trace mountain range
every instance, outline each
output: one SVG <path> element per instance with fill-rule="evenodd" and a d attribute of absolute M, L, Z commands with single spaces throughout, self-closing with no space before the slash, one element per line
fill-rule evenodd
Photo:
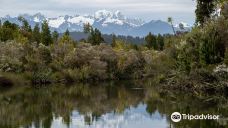
<path fill-rule="evenodd" d="M 47 20 L 52 31 L 56 30 L 60 33 L 62 33 L 66 31 L 67 28 L 70 32 L 80 31 L 78 32 L 83 31 L 83 24 L 85 23 L 89 23 L 94 27 L 99 29 L 102 33 L 106 34 L 110 34 L 114 33 L 117 35 L 122 35 L 139 36 L 141 37 L 147 35 L 150 31 L 154 34 L 168 34 L 173 33 L 172 28 L 170 24 L 164 21 L 158 20 L 154 20 L 147 22 L 141 19 L 137 18 L 129 18 L 124 15 L 119 11 L 112 12 L 110 11 L 104 10 L 100 10 L 91 15 L 79 15 L 71 16 L 67 15 L 51 18 L 45 17 L 43 14 L 39 13 L 32 15 L 27 14 L 19 15 L 26 19 L 33 28 L 37 22 L 41 25 L 41 23 L 45 20 Z M 12 17 L 8 15 L 0 18 L 2 22 L 6 21 L 7 20 L 13 23 L 15 23 L 19 25 L 22 24 L 18 21 L 18 17 Z M 183 24 L 185 29 L 188 30 L 192 27 L 191 26 L 185 23 L 181 23 Z M 180 30 L 178 25 L 174 26 L 176 30 Z"/>

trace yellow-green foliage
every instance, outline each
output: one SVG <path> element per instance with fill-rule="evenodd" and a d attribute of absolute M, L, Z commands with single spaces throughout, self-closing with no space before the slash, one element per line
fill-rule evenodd
<path fill-rule="evenodd" d="M 72 44 L 77 43 L 68 35 L 64 35 L 60 38 L 59 43 L 68 43 Z"/>
<path fill-rule="evenodd" d="M 65 78 L 68 82 L 72 82 L 80 80 L 84 81 L 85 80 L 89 80 L 92 74 L 92 71 L 90 67 L 88 66 L 83 66 L 82 68 L 68 69 L 64 70 L 62 76 L 63 74 Z"/>
<path fill-rule="evenodd" d="M 130 44 L 125 42 L 122 40 L 116 40 L 115 47 L 114 45 L 114 50 L 118 51 L 119 50 L 127 50 L 125 51 L 132 49 L 133 49 L 133 45 Z"/>
<path fill-rule="evenodd" d="M 220 63 L 224 60 L 226 48 L 228 43 L 228 33 L 226 30 L 228 29 L 228 25 L 227 20 L 224 20 L 226 19 L 220 17 L 220 18 L 208 21 L 209 22 L 205 23 L 203 27 L 195 27 L 191 32 L 186 35 L 183 41 L 183 45 L 180 45 L 176 48 L 178 48 L 178 54 L 177 58 L 178 66 L 182 71 L 187 71 L 187 73 L 190 73 L 190 71 L 195 69 L 204 66 L 204 67 L 211 64 L 216 64 Z"/>
<path fill-rule="evenodd" d="M 175 64 L 175 59 L 170 56 L 170 55 L 166 53 L 166 51 L 161 52 L 152 50 L 146 50 L 148 51 L 143 51 L 143 56 L 146 63 L 144 67 L 145 75 L 148 76 L 155 76 L 161 74 L 166 74 L 173 70 L 174 70 L 175 66 L 176 62 Z"/>

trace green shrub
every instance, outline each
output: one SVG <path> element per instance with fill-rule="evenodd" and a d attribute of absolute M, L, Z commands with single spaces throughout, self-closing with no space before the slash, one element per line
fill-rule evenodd
<path fill-rule="evenodd" d="M 63 71 L 62 73 L 66 82 L 70 82 L 83 81 L 90 80 L 92 72 L 91 68 L 88 66 L 83 66 L 83 67 L 79 69 L 79 68 L 72 69 L 68 69 L 64 70 Z"/>
<path fill-rule="evenodd" d="M 116 73 L 117 78 L 124 79 L 134 78 L 135 74 L 135 72 L 140 73 L 137 77 L 142 76 L 143 67 L 145 63 L 145 61 L 141 53 L 135 50 L 132 49 L 128 51 L 121 50 L 117 52 L 117 75 Z"/>
<path fill-rule="evenodd" d="M 223 26 L 220 26 L 219 21 L 211 21 L 205 25 L 203 30 L 202 31 L 202 35 L 199 41 L 200 43 L 200 49 L 201 61 L 202 61 L 207 64 L 214 64 L 219 63 L 223 60 L 225 52 L 225 42 L 223 42 L 222 38 L 223 34 L 224 34 L 228 35 L 225 31 L 223 32 L 219 30 L 221 28 L 218 28 Z M 223 25 L 224 29 L 228 29 L 228 26 L 224 26 Z"/>
<path fill-rule="evenodd" d="M 44 67 L 42 68 L 41 68 L 37 71 L 32 72 L 31 74 L 31 78 L 30 78 L 32 83 L 35 84 L 43 84 L 52 83 L 53 81 L 51 78 L 52 70 L 48 68 Z"/>
<path fill-rule="evenodd" d="M 143 54 L 142 52 L 145 61 L 144 70 L 144 76 L 151 77 L 156 77 L 161 74 L 166 74 L 170 71 L 172 71 L 175 67 L 175 59 L 174 59 L 165 52 L 166 51 L 162 52 L 150 50 L 146 50 L 148 51 L 143 51 Z"/>
<path fill-rule="evenodd" d="M 15 42 L 6 42 L 4 43 L 0 43 L 0 70 L 3 72 L 22 72 L 24 70 L 23 65 L 22 59 L 24 54 L 23 51 L 23 47 L 22 45 Z"/>
<path fill-rule="evenodd" d="M 181 70 L 186 71 L 189 73 L 192 69 L 199 68 L 212 64 L 217 64 L 223 61 L 225 56 L 225 49 L 227 45 L 226 45 L 228 41 L 228 32 L 226 31 L 228 28 L 228 23 L 225 22 L 228 21 L 222 18 L 217 19 L 213 20 L 207 22 L 202 28 L 198 27 L 194 28 L 191 32 L 186 35 L 186 42 L 184 46 L 179 49 L 178 56 L 177 61 L 178 59 L 178 65 Z"/>
<path fill-rule="evenodd" d="M 40 61 L 44 64 L 46 65 L 50 63 L 51 63 L 52 59 L 52 57 L 50 51 L 48 47 L 41 44 L 40 45 L 37 50 L 37 55 L 38 53 L 37 57 L 39 58 L 39 62 Z"/>

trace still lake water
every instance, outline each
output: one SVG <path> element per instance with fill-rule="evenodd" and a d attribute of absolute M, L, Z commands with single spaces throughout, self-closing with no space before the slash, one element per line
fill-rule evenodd
<path fill-rule="evenodd" d="M 228 117 L 228 103 L 226 98 L 217 97 L 199 98 L 194 97 L 186 93 L 185 94 L 170 92 L 165 92 L 160 90 L 156 87 L 150 86 L 144 86 L 144 83 L 132 82 L 112 82 L 110 83 L 78 84 L 72 85 L 54 85 L 47 87 L 37 87 L 35 88 L 30 86 L 18 87 L 14 87 L 10 89 L 1 89 L 0 94 L 0 128 L 228 128 L 228 120 L 224 117 Z M 213 121 L 208 120 L 200 121 L 193 121 L 183 120 L 178 123 L 173 123 L 170 119 L 170 115 L 176 111 L 181 113 L 200 114 L 212 114 L 219 115 L 223 118 Z"/>

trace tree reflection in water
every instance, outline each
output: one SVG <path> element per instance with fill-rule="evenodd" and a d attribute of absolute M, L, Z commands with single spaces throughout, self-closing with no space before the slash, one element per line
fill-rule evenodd
<path fill-rule="evenodd" d="M 97 83 L 98 84 L 77 84 L 69 86 L 63 85 L 54 85 L 47 87 L 38 88 L 26 87 L 17 87 L 4 91 L 0 92 L 0 127 L 6 128 L 23 127 L 47 128 L 78 127 L 95 127 L 104 128 L 109 127 L 130 128 L 139 127 L 144 128 L 159 127 L 194 128 L 198 127 L 203 128 L 215 128 L 219 127 L 224 128 L 228 126 L 226 121 L 182 121 L 179 123 L 172 123 L 170 120 L 170 114 L 176 111 L 181 113 L 202 114 L 202 113 L 209 114 L 219 114 L 227 117 L 228 111 L 226 99 L 222 100 L 220 99 L 204 100 L 185 94 L 178 93 L 164 92 L 152 86 L 148 86 L 146 83 L 142 84 L 142 82 L 131 82 L 127 81 L 125 82 Z"/>

